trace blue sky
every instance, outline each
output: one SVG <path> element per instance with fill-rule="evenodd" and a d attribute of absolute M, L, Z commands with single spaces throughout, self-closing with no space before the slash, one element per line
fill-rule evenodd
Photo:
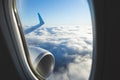
<path fill-rule="evenodd" d="M 19 14 L 23 25 L 26 26 L 34 25 L 38 23 L 38 18 L 37 13 L 39 12 L 41 15 L 46 24 L 51 25 L 76 25 L 83 24 L 81 25 L 91 24 L 91 17 L 88 4 L 87 1 L 88 0 L 18 0 L 17 2 Z"/>

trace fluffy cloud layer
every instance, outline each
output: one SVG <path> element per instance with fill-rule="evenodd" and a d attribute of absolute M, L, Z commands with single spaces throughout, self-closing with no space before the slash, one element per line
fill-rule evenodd
<path fill-rule="evenodd" d="M 38 29 L 31 33 L 26 35 L 26 40 L 27 38 L 28 45 L 42 48 L 47 50 L 51 52 L 55 57 L 55 62 L 56 60 L 55 67 L 55 68 L 53 72 L 49 78 L 47 79 L 50 80 L 88 80 L 90 72 L 91 65 L 92 59 L 91 61 L 92 45 L 92 27 L 90 26 L 69 26 L 51 27 L 46 27 L 42 26 L 44 27 Z"/>

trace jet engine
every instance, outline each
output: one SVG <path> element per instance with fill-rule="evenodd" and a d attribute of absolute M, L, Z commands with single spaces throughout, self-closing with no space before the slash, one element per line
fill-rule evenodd
<path fill-rule="evenodd" d="M 34 71 L 37 76 L 38 77 L 44 79 L 46 79 L 53 71 L 55 63 L 55 59 L 51 52 L 48 51 L 39 47 L 31 47 L 29 46 L 30 59 L 31 65 Z"/>

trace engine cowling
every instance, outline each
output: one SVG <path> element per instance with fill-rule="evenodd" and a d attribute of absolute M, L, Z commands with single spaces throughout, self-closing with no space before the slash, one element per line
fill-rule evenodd
<path fill-rule="evenodd" d="M 53 71 L 55 63 L 55 59 L 51 52 L 48 51 L 39 47 L 29 47 L 30 59 L 31 65 L 33 69 L 39 78 L 46 79 Z"/>

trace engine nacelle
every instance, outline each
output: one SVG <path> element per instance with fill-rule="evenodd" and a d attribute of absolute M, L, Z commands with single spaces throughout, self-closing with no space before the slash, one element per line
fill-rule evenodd
<path fill-rule="evenodd" d="M 30 59 L 31 65 L 33 69 L 39 78 L 46 79 L 53 71 L 55 63 L 55 59 L 53 55 L 51 55 L 53 54 L 48 51 L 39 47 L 29 47 Z"/>

